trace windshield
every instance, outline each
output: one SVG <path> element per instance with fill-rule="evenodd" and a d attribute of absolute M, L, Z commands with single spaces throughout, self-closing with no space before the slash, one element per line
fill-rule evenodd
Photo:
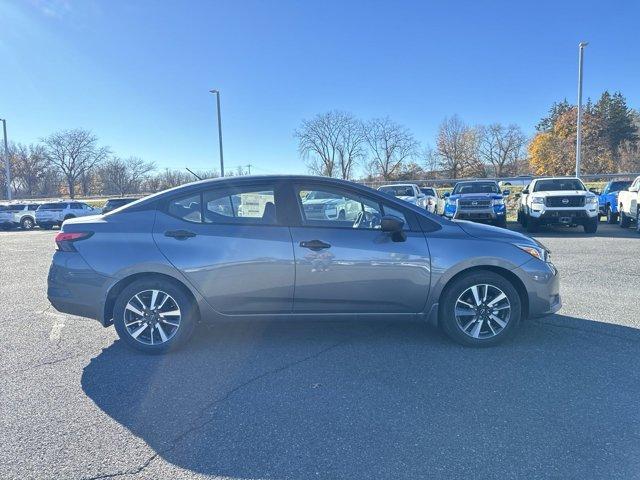
<path fill-rule="evenodd" d="M 631 185 L 631 181 L 615 181 L 610 184 L 609 192 L 615 192 L 623 190 L 625 190 Z"/>
<path fill-rule="evenodd" d="M 534 187 L 534 192 L 545 191 L 561 191 L 582 190 L 586 190 L 586 188 L 582 182 L 578 179 L 568 178 L 570 179 L 555 179 L 541 180 L 537 181 Z"/>
<path fill-rule="evenodd" d="M 5 205 L 0 205 L 0 211 L 4 211 L 9 210 L 9 206 Z"/>
<path fill-rule="evenodd" d="M 500 191 L 497 183 L 493 182 L 469 182 L 465 183 L 458 183 L 454 186 L 453 194 L 464 194 L 487 193 L 499 193 Z"/>
<path fill-rule="evenodd" d="M 412 187 L 408 186 L 384 186 L 379 188 L 379 191 L 394 196 L 398 197 L 403 196 L 414 196 L 414 192 Z"/>

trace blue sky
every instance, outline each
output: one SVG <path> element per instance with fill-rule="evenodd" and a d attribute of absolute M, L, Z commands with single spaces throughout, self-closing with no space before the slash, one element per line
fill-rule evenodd
<path fill-rule="evenodd" d="M 639 2 L 541 2 L 313 1 L 128 1 L 0 0 L 0 117 L 7 118 L 10 140 L 28 143 L 56 130 L 79 127 L 90 129 L 121 156 L 136 155 L 155 162 L 161 167 L 206 169 L 218 165 L 215 100 L 208 90 L 215 87 L 222 91 L 225 162 L 230 167 L 252 163 L 255 173 L 301 173 L 307 170 L 298 156 L 293 131 L 303 119 L 331 109 L 347 110 L 364 119 L 387 115 L 410 128 L 422 143 L 434 145 L 437 128 L 443 118 L 456 113 L 469 124 L 497 122 L 520 124 L 528 135 L 553 101 L 576 98 L 578 41 L 589 40 L 585 60 L 585 96 L 597 97 L 605 89 L 623 91 L 632 107 L 640 108 Z"/>

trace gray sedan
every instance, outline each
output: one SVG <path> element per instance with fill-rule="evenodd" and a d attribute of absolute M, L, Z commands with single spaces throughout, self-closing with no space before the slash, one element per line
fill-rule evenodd
<path fill-rule="evenodd" d="M 468 346 L 490 346 L 507 338 L 524 318 L 556 312 L 560 307 L 559 278 L 545 247 L 529 237 L 503 229 L 461 221 L 450 221 L 359 184 L 334 179 L 302 176 L 266 176 L 229 178 L 200 181 L 149 196 L 105 215 L 64 221 L 48 277 L 48 299 L 58 311 L 97 319 L 104 326 L 114 325 L 120 337 L 130 346 L 149 353 L 165 352 L 187 342 L 198 323 L 270 318 L 320 319 L 351 318 L 419 319 L 439 325 L 453 340 Z M 308 217 L 304 201 L 310 197 L 337 196 L 357 208 L 355 216 Z"/>

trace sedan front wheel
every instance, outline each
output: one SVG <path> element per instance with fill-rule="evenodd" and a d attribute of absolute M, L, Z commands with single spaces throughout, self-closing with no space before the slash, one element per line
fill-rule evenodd
<path fill-rule="evenodd" d="M 521 318 L 521 301 L 517 290 L 509 280 L 499 274 L 489 271 L 477 271 L 468 274 L 464 274 L 448 286 L 441 300 L 440 315 L 440 323 L 445 333 L 455 341 L 464 345 L 477 347 L 494 345 L 500 342 L 510 335 L 517 327 Z"/>

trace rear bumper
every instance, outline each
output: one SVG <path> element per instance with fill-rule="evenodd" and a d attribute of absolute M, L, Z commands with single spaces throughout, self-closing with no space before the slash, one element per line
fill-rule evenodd
<path fill-rule="evenodd" d="M 548 315 L 556 312 L 561 309 L 562 305 L 560 293 L 560 277 L 558 272 L 552 264 L 548 264 L 533 258 L 513 271 L 522 281 L 527 291 L 529 308 L 529 317 L 533 318 Z"/>
<path fill-rule="evenodd" d="M 54 308 L 60 312 L 99 320 L 103 325 L 104 299 L 104 292 L 110 278 L 96 273 L 84 260 L 78 252 L 67 252 L 55 251 L 48 275 L 47 297 Z"/>

